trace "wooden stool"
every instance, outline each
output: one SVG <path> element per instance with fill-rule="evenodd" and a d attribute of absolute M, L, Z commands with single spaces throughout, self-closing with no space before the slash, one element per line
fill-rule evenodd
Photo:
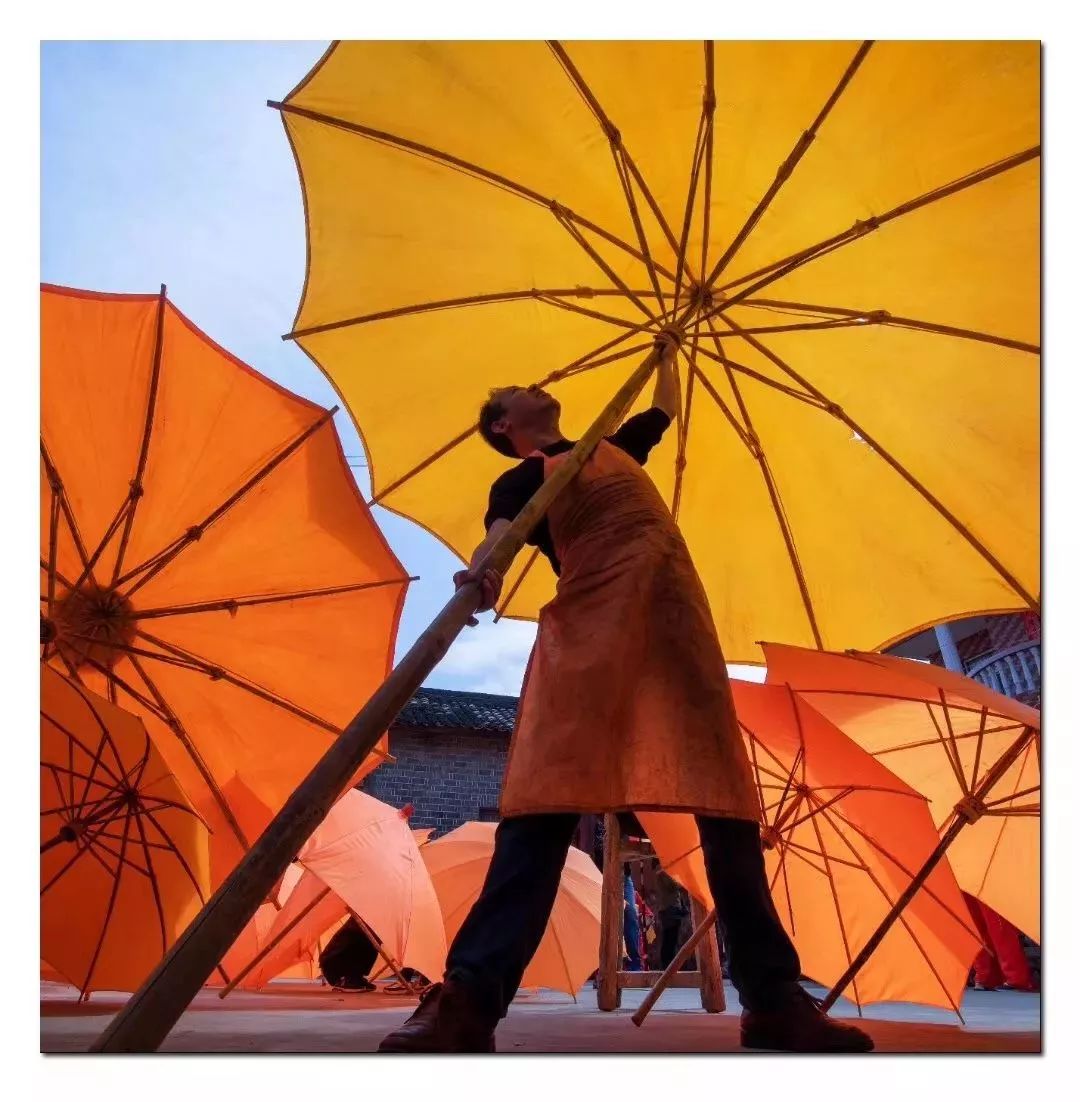
<path fill-rule="evenodd" d="M 620 970 L 624 914 L 624 892 L 623 863 L 625 859 L 650 855 L 652 850 L 641 847 L 624 848 L 621 828 L 615 813 L 604 816 L 603 880 L 601 910 L 600 964 L 597 979 L 597 1002 L 599 1010 L 612 1011 L 620 1007 L 622 988 L 651 988 L 664 973 L 651 971 L 629 972 Z M 684 988 L 699 987 L 702 1007 L 709 1013 L 721 1013 L 726 1007 L 719 951 L 715 931 L 711 929 L 696 945 L 697 971 L 679 972 L 670 977 L 668 986 Z M 696 930 L 706 918 L 704 907 L 691 897 L 691 919 Z"/>

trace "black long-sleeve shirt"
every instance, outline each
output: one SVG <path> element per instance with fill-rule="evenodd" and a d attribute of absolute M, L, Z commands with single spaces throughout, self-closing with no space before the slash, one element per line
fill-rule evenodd
<path fill-rule="evenodd" d="M 484 524 L 486 529 L 498 518 L 512 521 L 544 481 L 543 460 L 538 456 L 530 456 L 500 476 L 492 485 Z M 608 440 L 643 466 L 651 450 L 658 443 L 671 422 L 670 417 L 660 408 L 651 408 L 628 419 Z M 546 517 L 539 522 L 526 541 L 537 548 L 548 558 L 557 576 L 560 568 Z M 575 441 L 562 440 L 540 449 L 546 456 L 554 456 L 571 450 Z"/>

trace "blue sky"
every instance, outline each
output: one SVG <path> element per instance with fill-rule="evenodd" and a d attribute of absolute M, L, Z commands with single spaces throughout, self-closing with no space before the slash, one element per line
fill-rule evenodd
<path fill-rule="evenodd" d="M 299 349 L 279 338 L 291 325 L 304 276 L 305 232 L 300 193 L 293 160 L 277 113 L 264 106 L 267 98 L 282 99 L 319 58 L 328 43 L 101 42 L 43 43 L 41 58 L 42 219 L 41 277 L 44 281 L 106 291 L 147 292 L 166 282 L 172 302 L 222 345 L 276 381 L 327 407 L 338 402 L 331 388 Z M 479 628 L 466 631 L 427 682 L 434 686 L 517 693 L 534 627 L 516 622 L 491 623 L 489 615 Z M 398 652 L 402 653 L 450 595 L 450 576 L 460 564 L 441 544 L 412 524 L 376 508 L 376 517 L 408 571 L 421 579 L 412 585 L 399 633 Z M 363 449 L 346 416 L 338 414 L 337 427 L 351 462 L 363 462 Z M 368 490 L 365 468 L 354 468 L 362 489 Z"/>

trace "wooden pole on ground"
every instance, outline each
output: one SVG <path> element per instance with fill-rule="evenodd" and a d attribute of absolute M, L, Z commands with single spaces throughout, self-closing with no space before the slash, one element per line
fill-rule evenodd
<path fill-rule="evenodd" d="M 726 1002 L 718 941 L 716 934 L 716 923 L 709 922 L 708 927 L 697 948 L 697 963 L 701 978 L 701 1006 L 709 1013 L 720 1013 L 726 1009 Z M 695 931 L 705 924 L 708 916 L 702 904 L 691 896 L 691 920 Z"/>
<path fill-rule="evenodd" d="M 624 909 L 624 891 L 621 858 L 621 831 L 616 814 L 609 813 L 604 816 L 604 834 L 601 907 L 600 956 L 597 980 L 597 1005 L 601 1011 L 615 1011 L 621 1004 L 621 990 L 619 985 Z"/>
<path fill-rule="evenodd" d="M 475 613 L 480 601 L 480 585 L 471 583 L 459 589 L 303 781 L 232 872 L 138 990 L 89 1049 L 94 1052 L 147 1052 L 156 1050 L 297 853 L 349 785 L 357 769 Z M 477 569 L 494 569 L 504 574 L 549 506 L 580 469 L 601 438 L 609 433 L 637 396 L 661 359 L 659 345 L 645 358 L 566 457 L 534 495 Z"/>
<path fill-rule="evenodd" d="M 998 760 L 972 794 L 957 805 L 955 820 L 946 831 L 934 850 L 845 972 L 836 982 L 821 1004 L 821 1009 L 827 1013 L 868 960 L 882 940 L 923 885 L 962 830 L 977 820 L 982 802 L 1023 751 L 1033 735 L 1029 727 Z"/>
<path fill-rule="evenodd" d="M 650 989 L 640 1006 L 631 1019 L 636 1026 L 641 1026 L 652 1007 L 666 988 L 670 985 L 684 964 L 696 950 L 699 943 L 710 930 L 716 919 L 716 912 L 713 908 L 695 929 L 657 981 Z"/>

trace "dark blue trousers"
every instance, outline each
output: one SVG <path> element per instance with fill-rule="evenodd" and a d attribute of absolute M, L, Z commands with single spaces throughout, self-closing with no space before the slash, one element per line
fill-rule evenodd
<path fill-rule="evenodd" d="M 482 891 L 449 950 L 446 976 L 467 985 L 490 1014 L 504 1017 L 527 966 L 541 941 L 555 900 L 564 863 L 580 816 L 573 814 L 541 814 L 505 819 L 498 826 L 493 858 Z M 745 1009 L 766 1009 L 783 989 L 798 981 L 801 966 L 795 948 L 781 924 L 769 891 L 757 824 L 742 820 L 698 816 L 698 824 L 710 889 L 715 901 L 733 983 Z"/>

